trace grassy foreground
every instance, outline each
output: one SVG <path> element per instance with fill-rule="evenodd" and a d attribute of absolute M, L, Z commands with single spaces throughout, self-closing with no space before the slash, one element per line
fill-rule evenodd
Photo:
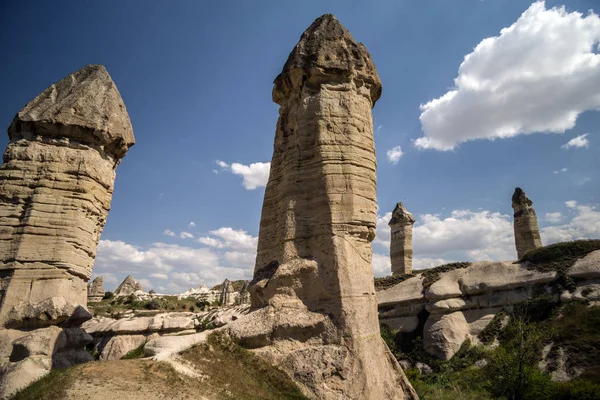
<path fill-rule="evenodd" d="M 50 400 L 61 399 L 74 400 L 78 399 L 103 400 L 108 398 L 133 400 L 162 399 L 211 399 L 252 400 L 305 399 L 296 384 L 282 371 L 270 365 L 254 354 L 234 344 L 228 337 L 221 334 L 212 334 L 205 343 L 194 347 L 181 354 L 182 360 L 196 372 L 197 376 L 192 377 L 178 373 L 170 364 L 146 359 L 135 359 L 100 362 L 93 362 L 61 370 L 56 370 L 16 394 L 13 400 Z"/>

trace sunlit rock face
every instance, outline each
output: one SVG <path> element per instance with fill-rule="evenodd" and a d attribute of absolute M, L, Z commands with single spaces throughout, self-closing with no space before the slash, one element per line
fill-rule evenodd
<path fill-rule="evenodd" d="M 67 304 L 62 314 L 46 324 L 66 319 L 78 305 L 86 305 L 87 291 L 86 282 L 91 276 L 97 245 L 109 212 L 117 166 L 134 142 L 133 132 L 129 117 L 118 90 L 104 67 L 99 65 L 88 65 L 47 88 L 18 112 L 8 129 L 10 141 L 4 154 L 4 163 L 0 168 L 0 322 L 17 326 L 22 316 L 17 311 L 56 297 L 63 298 Z M 28 324 L 35 324 L 36 316 L 30 314 Z"/>
<path fill-rule="evenodd" d="M 410 274 L 412 271 L 413 250 L 412 245 L 413 227 L 415 220 L 411 213 L 407 210 L 401 202 L 396 205 L 393 211 L 389 224 L 391 231 L 390 252 L 392 275 Z"/>
<path fill-rule="evenodd" d="M 400 399 L 417 397 L 380 336 L 371 264 L 372 253 L 371 242 L 375 238 L 376 218 L 376 161 L 371 110 L 381 93 L 381 83 L 369 54 L 332 15 L 324 15 L 316 20 L 303 34 L 275 81 L 272 98 L 280 107 L 270 174 L 264 197 L 254 278 L 250 285 L 252 312 L 231 325 L 230 332 L 240 342 L 288 371 L 309 397 L 322 399 Z"/>
<path fill-rule="evenodd" d="M 512 198 L 512 207 L 514 211 L 514 232 L 516 248 L 519 259 L 529 251 L 537 248 L 542 247 L 542 243 L 539 231 L 538 222 L 535 210 L 532 205 L 533 203 L 521 188 L 516 188 Z"/>

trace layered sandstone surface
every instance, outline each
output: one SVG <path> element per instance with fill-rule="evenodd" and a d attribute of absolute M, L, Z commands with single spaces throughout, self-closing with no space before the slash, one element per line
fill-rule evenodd
<path fill-rule="evenodd" d="M 394 208 L 389 224 L 391 231 L 390 252 L 392 275 L 409 274 L 412 272 L 412 266 L 413 250 L 412 245 L 413 227 L 415 220 L 411 213 L 405 207 L 401 201 Z"/>
<path fill-rule="evenodd" d="M 324 15 L 316 20 L 303 34 L 274 83 L 273 99 L 280 107 L 270 174 L 264 197 L 254 278 L 249 287 L 253 312 L 231 324 L 230 332 L 240 342 L 286 370 L 310 398 L 331 399 L 403 399 L 417 397 L 398 364 L 380 337 L 371 265 L 372 254 L 371 243 L 375 236 L 376 220 L 376 163 L 371 110 L 381 93 L 381 83 L 369 54 L 332 15 Z"/>
<path fill-rule="evenodd" d="M 476 262 L 462 268 L 440 273 L 437 281 L 427 283 L 424 274 L 418 274 L 390 287 L 377 292 L 380 322 L 388 326 L 393 330 L 415 337 L 422 337 L 424 349 L 430 354 L 442 359 L 449 359 L 457 352 L 464 341 L 468 339 L 474 343 L 478 343 L 478 335 L 499 312 L 508 310 L 512 306 L 541 294 L 556 296 L 564 300 L 579 299 L 595 302 L 600 301 L 600 251 L 594 251 L 577 261 L 565 273 L 577 283 L 573 291 L 556 292 L 556 282 L 561 280 L 555 271 L 542 272 L 531 268 L 528 263 L 509 262 Z"/>
<path fill-rule="evenodd" d="M 107 218 L 114 186 L 116 167 L 134 141 L 130 120 L 118 90 L 104 67 L 99 65 L 89 65 L 47 88 L 17 113 L 8 130 L 10 141 L 4 155 L 4 163 L 0 168 L 0 322 L 14 326 L 19 325 L 24 316 L 12 312 L 57 297 L 64 298 L 71 307 L 54 322 L 62 321 L 79 305 L 85 306 L 87 299 L 86 281 L 90 278 L 98 242 Z M 35 325 L 36 316 L 28 315 L 28 325 Z"/>
<path fill-rule="evenodd" d="M 542 243 L 539 230 L 537 216 L 532 202 L 521 188 L 517 187 L 512 197 L 512 207 L 514 211 L 514 233 L 517 255 L 519 259 L 529 251 L 541 247 Z"/>

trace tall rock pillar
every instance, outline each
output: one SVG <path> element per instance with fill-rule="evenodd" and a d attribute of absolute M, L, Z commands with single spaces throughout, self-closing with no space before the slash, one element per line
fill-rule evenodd
<path fill-rule="evenodd" d="M 66 319 L 77 306 L 87 306 L 87 283 L 91 275 L 98 242 L 109 212 L 117 166 L 134 142 L 133 132 L 129 117 L 118 90 L 104 67 L 99 65 L 88 65 L 49 87 L 18 112 L 8 130 L 10 141 L 4 154 L 4 163 L 0 168 L 0 323 L 15 327 L 25 320 L 30 328 L 38 324 L 54 324 Z"/>
<path fill-rule="evenodd" d="M 376 218 L 376 162 L 371 108 L 381 95 L 381 83 L 370 55 L 362 44 L 357 43 L 333 15 L 324 15 L 316 20 L 302 35 L 274 83 L 273 99 L 280 107 L 269 179 L 264 196 L 254 277 L 250 285 L 252 312 L 231 325 L 230 331 L 242 345 L 256 349 L 257 353 L 285 369 L 311 398 L 328 399 L 406 399 L 416 395 L 380 336 L 371 262 L 372 254 L 371 241 L 375 238 Z"/>
<path fill-rule="evenodd" d="M 542 247 L 541 237 L 540 236 L 537 217 L 531 201 L 522 189 L 517 187 L 512 197 L 512 207 L 514 211 L 514 232 L 517 254 L 519 259 L 527 252 L 536 248 Z"/>
<path fill-rule="evenodd" d="M 410 274 L 412 271 L 412 264 L 413 252 L 412 245 L 413 227 L 415 220 L 411 213 L 407 211 L 402 202 L 397 204 L 392 213 L 392 217 L 389 222 L 391 233 L 390 251 L 392 275 Z"/>

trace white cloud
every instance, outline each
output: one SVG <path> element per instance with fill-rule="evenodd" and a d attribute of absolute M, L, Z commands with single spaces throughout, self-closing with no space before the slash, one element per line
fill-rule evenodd
<path fill-rule="evenodd" d="M 197 242 L 208 246 L 218 248 L 222 248 L 226 246 L 220 241 L 214 238 L 208 237 L 201 237 L 197 239 Z"/>
<path fill-rule="evenodd" d="M 576 208 L 578 203 L 574 200 L 568 200 L 570 201 L 566 201 L 565 204 L 568 208 Z"/>
<path fill-rule="evenodd" d="M 413 229 L 413 246 L 415 265 L 417 259 L 430 260 L 429 264 L 421 264 L 420 268 L 425 268 L 438 261 L 459 260 L 508 260 L 516 258 L 511 216 L 489 211 L 453 210 L 449 217 L 443 218 L 439 215 L 427 214 L 418 216 L 417 221 Z M 378 218 L 376 237 L 374 245 L 389 251 L 390 239 L 390 229 L 387 224 L 392 214 L 387 212 L 384 216 Z"/>
<path fill-rule="evenodd" d="M 579 205 L 575 200 L 565 202 L 566 205 L 575 215 L 570 222 L 557 226 L 546 227 L 541 230 L 542 242 L 546 245 L 562 241 L 566 241 L 584 239 L 596 239 L 600 238 L 600 213 L 595 206 L 587 205 Z"/>
<path fill-rule="evenodd" d="M 546 9 L 543 0 L 532 4 L 513 25 L 501 30 L 499 36 L 487 38 L 480 42 L 473 51 L 465 57 L 459 69 L 454 88 L 442 96 L 421 106 L 421 122 L 424 136 L 414 141 L 415 147 L 449 151 L 465 141 L 485 138 L 490 139 L 510 137 L 538 132 L 563 132 L 574 127 L 577 118 L 583 111 L 600 109 L 600 94 L 595 83 L 600 82 L 600 55 L 596 52 L 600 38 L 600 16 L 590 12 L 586 17 L 577 12 L 567 12 L 564 7 Z"/>
<path fill-rule="evenodd" d="M 194 238 L 194 235 L 189 232 L 183 231 L 181 233 L 180 231 L 179 237 L 182 239 L 189 239 Z"/>
<path fill-rule="evenodd" d="M 176 233 L 168 229 L 165 229 L 164 231 L 164 235 L 172 237 L 176 237 Z"/>
<path fill-rule="evenodd" d="M 403 152 L 401 148 L 401 146 L 396 146 L 391 149 L 387 151 L 386 155 L 389 162 L 395 165 L 398 163 L 403 154 Z"/>
<path fill-rule="evenodd" d="M 555 212 L 551 213 L 546 213 L 545 216 L 545 220 L 552 223 L 556 223 L 560 221 L 562 218 L 562 214 L 559 212 Z"/>
<path fill-rule="evenodd" d="M 565 167 L 566 168 L 561 168 L 563 169 L 553 171 L 554 175 L 555 174 L 563 173 L 568 171 L 569 170 Z"/>
<path fill-rule="evenodd" d="M 217 159 L 216 164 L 224 170 L 229 171 L 236 175 L 242 176 L 243 179 L 242 184 L 248 190 L 254 190 L 260 187 L 265 187 L 268 181 L 270 170 L 270 162 L 263 162 L 251 163 L 250 165 L 246 165 L 239 163 L 232 163 L 231 165 Z"/>
<path fill-rule="evenodd" d="M 256 257 L 256 252 L 229 251 L 225 253 L 225 259 L 230 265 L 237 266 L 247 267 L 249 265 L 254 265 Z"/>
<path fill-rule="evenodd" d="M 189 222 L 188 227 L 196 227 L 196 223 L 194 221 L 190 221 L 192 222 Z"/>
<path fill-rule="evenodd" d="M 580 179 L 575 183 L 580 186 L 585 184 L 591 181 L 591 178 L 589 177 L 585 177 Z"/>
<path fill-rule="evenodd" d="M 569 141 L 565 144 L 560 147 L 564 149 L 575 148 L 587 148 L 589 145 L 589 141 L 586 137 L 588 136 L 587 132 L 586 134 L 581 135 L 574 138 Z"/>
<path fill-rule="evenodd" d="M 161 243 L 155 243 L 145 247 L 138 247 L 121 241 L 101 240 L 99 244 L 93 274 L 105 277 L 118 277 L 114 282 L 112 289 L 128 275 L 132 275 L 137 280 L 143 282 L 144 290 L 154 287 L 161 288 L 171 293 L 181 293 L 190 288 L 202 284 L 213 286 L 227 278 L 231 280 L 238 279 L 250 279 L 252 275 L 253 263 L 244 266 L 240 261 L 234 264 L 231 257 L 209 248 L 197 248 Z M 164 281 L 169 281 L 165 288 Z"/>
<path fill-rule="evenodd" d="M 243 230 L 235 230 L 229 227 L 223 227 L 216 230 L 210 231 L 211 234 L 220 238 L 224 242 L 224 246 L 231 249 L 238 250 L 242 249 L 247 250 L 256 250 L 258 242 L 258 237 L 253 236 L 249 234 Z"/>

